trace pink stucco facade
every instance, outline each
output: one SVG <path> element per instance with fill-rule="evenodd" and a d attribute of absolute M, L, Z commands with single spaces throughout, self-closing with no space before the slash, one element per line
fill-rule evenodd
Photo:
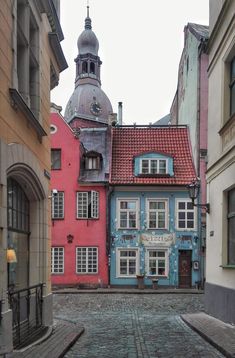
<path fill-rule="evenodd" d="M 108 267 L 106 251 L 106 189 L 104 184 L 96 184 L 91 186 L 79 184 L 78 180 L 80 167 L 80 144 L 79 139 L 75 137 L 74 133 L 69 125 L 67 124 L 59 113 L 51 113 L 51 125 L 56 126 L 56 132 L 51 135 L 51 143 L 52 149 L 61 149 L 61 169 L 51 170 L 51 189 L 55 189 L 64 192 L 64 218 L 60 219 L 52 220 L 52 247 L 64 247 L 64 272 L 60 273 L 52 274 L 52 285 L 77 286 L 81 286 L 86 285 L 91 286 L 106 286 L 108 283 Z M 77 219 L 77 191 L 90 192 L 90 190 L 99 192 L 99 219 Z M 97 248 L 98 262 L 98 269 L 97 273 L 92 273 L 82 274 L 76 272 L 76 247 L 93 247 Z M 72 242 L 68 242 L 68 235 L 72 238 Z"/>

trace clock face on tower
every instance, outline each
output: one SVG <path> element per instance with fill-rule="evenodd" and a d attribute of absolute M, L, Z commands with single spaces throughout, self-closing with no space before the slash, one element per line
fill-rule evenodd
<path fill-rule="evenodd" d="M 97 102 L 93 102 L 92 104 L 91 102 L 90 109 L 91 113 L 98 116 L 99 115 L 101 114 L 102 110 L 101 105 Z"/>

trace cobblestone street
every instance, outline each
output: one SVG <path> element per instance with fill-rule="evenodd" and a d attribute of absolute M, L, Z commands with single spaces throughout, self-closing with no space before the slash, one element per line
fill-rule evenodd
<path fill-rule="evenodd" d="M 205 358 L 220 357 L 224 356 L 220 353 L 196 333 L 189 328 L 180 318 L 180 314 L 203 311 L 203 295 L 183 294 L 152 294 L 148 295 L 126 294 L 66 294 L 62 295 L 54 295 L 54 315 L 55 319 L 67 320 L 71 322 L 77 322 L 85 327 L 85 332 L 65 356 L 68 358 L 94 358 L 98 357 L 107 358 L 150 358 L 203 357 Z"/>

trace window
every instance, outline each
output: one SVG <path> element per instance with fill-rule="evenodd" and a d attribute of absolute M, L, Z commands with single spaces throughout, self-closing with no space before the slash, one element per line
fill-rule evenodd
<path fill-rule="evenodd" d="M 167 252 L 166 250 L 150 249 L 148 250 L 147 251 L 147 255 L 148 265 L 147 263 L 148 271 L 148 275 L 163 276 L 167 276 Z"/>
<path fill-rule="evenodd" d="M 88 71 L 87 72 L 88 68 L 88 65 L 86 61 L 85 60 L 82 64 L 82 73 L 87 73 Z"/>
<path fill-rule="evenodd" d="M 118 227 L 121 229 L 134 229 L 138 227 L 137 215 L 138 209 L 138 200 L 136 199 L 119 199 L 118 202 Z"/>
<path fill-rule="evenodd" d="M 90 73 L 95 74 L 95 66 L 94 62 L 91 62 L 90 65 Z"/>
<path fill-rule="evenodd" d="M 191 230 L 195 229 L 195 210 L 193 206 L 191 201 L 186 201 L 188 200 L 182 201 L 184 200 L 178 200 L 177 203 L 177 229 L 180 230 L 180 229 L 185 230 L 185 229 L 190 230 L 191 228 Z"/>
<path fill-rule="evenodd" d="M 51 149 L 51 169 L 56 170 L 61 169 L 61 149 Z"/>
<path fill-rule="evenodd" d="M 17 66 L 18 88 L 19 92 L 24 99 L 26 103 L 37 118 L 39 117 L 39 44 L 39 31 L 38 26 L 27 1 L 23 0 L 21 1 L 17 1 Z"/>
<path fill-rule="evenodd" d="M 167 174 L 167 160 L 165 159 L 142 159 L 140 163 L 141 163 L 141 174 L 153 174 L 151 175 L 158 174 L 163 174 L 161 175 Z"/>
<path fill-rule="evenodd" d="M 63 219 L 64 217 L 64 192 L 60 191 L 57 194 L 52 196 L 52 219 Z"/>
<path fill-rule="evenodd" d="M 234 114 L 235 112 L 235 57 L 234 57 L 231 62 L 230 73 L 230 115 Z"/>
<path fill-rule="evenodd" d="M 167 200 L 153 199 L 149 199 L 147 202 L 147 218 L 148 216 L 147 225 L 148 229 L 166 229 L 167 227 Z"/>
<path fill-rule="evenodd" d="M 85 159 L 85 169 L 88 170 L 99 170 L 100 168 L 100 156 L 86 156 Z"/>
<path fill-rule="evenodd" d="M 28 233 L 29 231 L 29 201 L 26 196 L 26 195 L 20 185 L 16 181 L 12 179 L 8 179 L 7 185 L 8 195 L 8 228 L 12 230 L 16 230 Z"/>
<path fill-rule="evenodd" d="M 77 192 L 77 218 L 80 219 L 86 219 L 90 218 L 97 219 L 99 218 L 99 192 L 93 191 L 89 192 Z"/>
<path fill-rule="evenodd" d="M 96 247 L 77 247 L 76 250 L 76 272 L 80 274 L 93 274 L 98 272 L 98 248 Z"/>
<path fill-rule="evenodd" d="M 228 223 L 228 264 L 233 265 L 235 265 L 235 188 L 228 192 L 228 213 L 227 217 Z"/>
<path fill-rule="evenodd" d="M 120 276 L 136 276 L 137 272 L 138 260 L 139 260 L 138 255 L 138 250 L 128 249 L 120 249 L 119 251 L 118 249 L 117 269 L 117 275 Z"/>
<path fill-rule="evenodd" d="M 59 274 L 64 273 L 64 248 L 62 247 L 52 247 L 51 250 L 51 273 L 54 274 Z"/>

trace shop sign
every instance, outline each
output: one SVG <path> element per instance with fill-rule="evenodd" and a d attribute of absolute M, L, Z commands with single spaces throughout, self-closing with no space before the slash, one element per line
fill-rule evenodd
<path fill-rule="evenodd" d="M 156 235 L 142 234 L 141 237 L 142 244 L 146 246 L 151 245 L 169 246 L 175 243 L 175 234 L 170 234 Z"/>

